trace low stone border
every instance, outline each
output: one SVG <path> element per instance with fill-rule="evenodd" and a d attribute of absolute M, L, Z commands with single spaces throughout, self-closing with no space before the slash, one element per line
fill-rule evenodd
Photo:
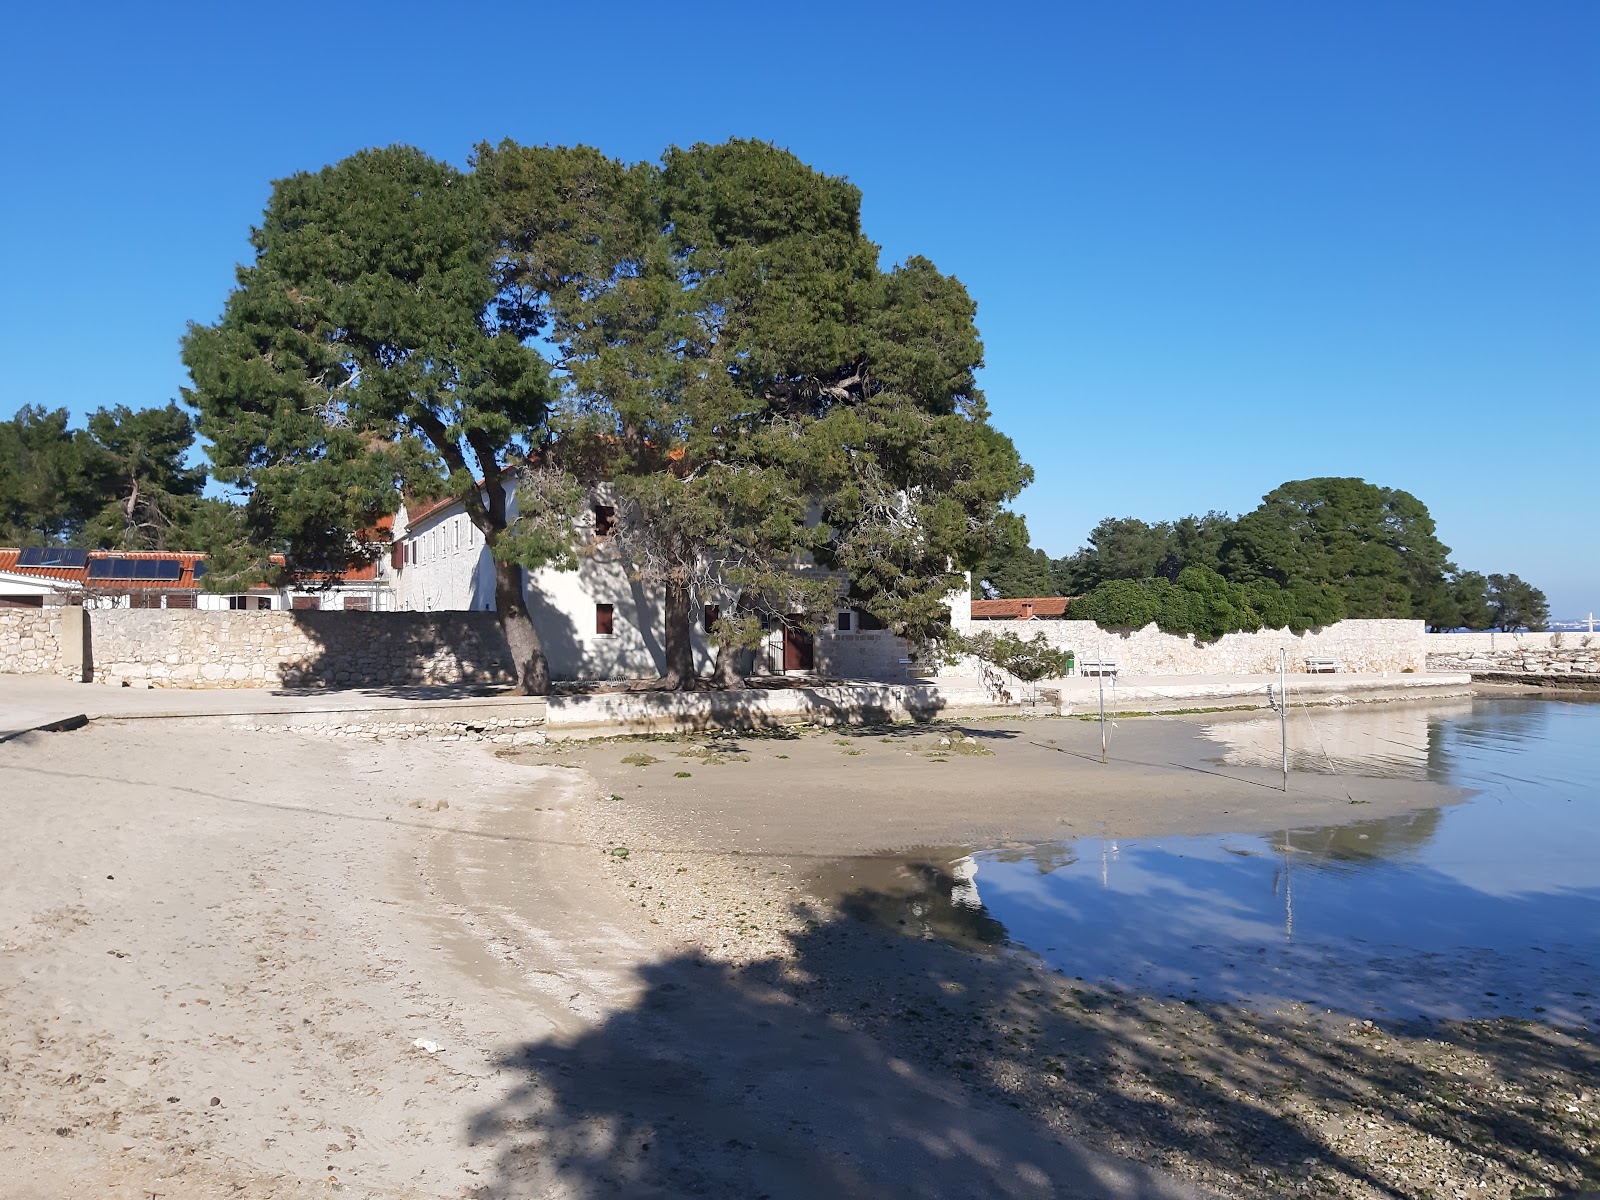
<path fill-rule="evenodd" d="M 291 732 L 336 738 L 348 738 L 483 742 L 516 746 L 543 744 L 546 740 L 543 719 L 495 719 L 482 724 L 462 721 L 443 722 L 421 721 L 399 722 L 375 720 L 371 721 L 311 723 L 259 720 L 253 723 L 235 721 L 236 726 L 256 732 Z"/>

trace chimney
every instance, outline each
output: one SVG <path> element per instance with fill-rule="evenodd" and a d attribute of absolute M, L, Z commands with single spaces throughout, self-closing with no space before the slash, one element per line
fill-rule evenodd
<path fill-rule="evenodd" d="M 1033 605 L 1031 600 L 1027 601 L 1023 601 L 1021 607 L 1021 613 L 1018 620 L 1030 620 L 1033 616 Z"/>

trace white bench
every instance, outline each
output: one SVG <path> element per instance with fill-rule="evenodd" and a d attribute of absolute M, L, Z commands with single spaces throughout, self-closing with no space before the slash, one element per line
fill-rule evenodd
<path fill-rule="evenodd" d="M 1078 673 L 1083 676 L 1110 676 L 1114 677 L 1118 675 L 1118 665 L 1114 660 L 1094 659 L 1082 659 L 1077 662 Z"/>
<path fill-rule="evenodd" d="M 1335 673 L 1344 669 L 1341 660 L 1329 657 L 1309 657 L 1305 660 L 1307 673 Z"/>

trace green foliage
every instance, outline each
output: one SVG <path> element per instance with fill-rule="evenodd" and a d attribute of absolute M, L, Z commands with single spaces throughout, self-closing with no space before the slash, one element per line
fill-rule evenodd
<path fill-rule="evenodd" d="M 269 553 L 286 551 L 291 570 L 370 560 L 384 548 L 361 535 L 398 506 L 403 487 L 415 496 L 469 494 L 468 508 L 493 550 L 506 523 L 495 487 L 487 504 L 471 489 L 474 477 L 496 478 L 535 444 L 549 402 L 548 367 L 523 341 L 524 327 L 488 316 L 498 298 L 487 204 L 473 180 L 409 147 L 361 152 L 334 166 L 277 181 L 261 226 L 252 232 L 255 262 L 240 268 L 221 323 L 190 328 L 183 354 L 194 380 L 193 399 L 218 478 L 247 490 L 246 527 L 253 540 L 251 571 L 270 573 Z"/>
<path fill-rule="evenodd" d="M 1044 551 L 1030 547 L 1026 525 L 1021 517 L 1010 513 L 1001 513 L 995 524 L 997 541 L 990 552 L 972 572 L 972 595 L 979 599 L 1046 597 L 1059 595 L 1052 569 L 1052 561 Z"/>
<path fill-rule="evenodd" d="M 1490 574 L 1487 581 L 1487 598 L 1493 609 L 1494 626 L 1504 632 L 1523 628 L 1538 631 L 1547 629 L 1549 621 L 1549 607 L 1544 593 L 1513 574 L 1508 575 Z"/>
<path fill-rule="evenodd" d="M 1153 623 L 1166 633 L 1194 635 L 1199 642 L 1214 641 L 1225 633 L 1270 628 L 1288 628 L 1297 632 L 1335 622 L 1343 616 L 1340 599 L 1331 589 L 1302 582 L 1285 589 L 1265 580 L 1238 585 L 1206 567 L 1189 567 L 1180 572 L 1175 582 L 1160 578 L 1141 580 L 1111 580 L 1070 604 L 1069 617 L 1092 620 L 1104 628 L 1138 629 Z"/>
<path fill-rule="evenodd" d="M 986 631 L 975 634 L 962 634 L 953 632 L 947 642 L 948 650 L 958 655 L 969 655 L 1009 673 L 1025 683 L 1034 683 L 1042 679 L 1059 677 L 1066 673 L 1069 655 L 1067 651 L 1053 647 L 1043 635 L 1025 639 L 1009 631 L 998 633 Z"/>
<path fill-rule="evenodd" d="M 1171 627 L 1173 618 L 1168 615 L 1166 603 L 1172 585 L 1167 581 L 1153 579 L 1141 581 L 1116 579 L 1099 584 L 1086 594 L 1073 600 L 1068 609 L 1069 618 L 1094 621 L 1103 628 L 1136 630 L 1153 623 L 1160 625 L 1164 616 L 1168 622 L 1162 626 L 1170 632 L 1180 631 Z M 1179 624 L 1187 625 L 1187 613 L 1179 617 Z"/>
<path fill-rule="evenodd" d="M 1481 573 L 1458 570 L 1451 581 L 1451 596 L 1456 607 L 1457 626 L 1476 631 L 1488 630 L 1496 625 L 1495 608 L 1489 596 L 1489 579 Z"/>
<path fill-rule="evenodd" d="M 106 490 L 112 493 L 85 527 L 84 539 L 92 545 L 126 550 L 192 548 L 198 498 L 207 481 L 204 470 L 186 467 L 185 458 L 195 442 L 195 429 L 189 414 L 172 401 L 162 408 L 133 410 L 121 405 L 97 410 L 87 418 L 88 435 L 97 449 Z"/>
<path fill-rule="evenodd" d="M 189 328 L 183 351 L 216 476 L 249 495 L 235 538 L 217 547 L 207 586 L 230 589 L 244 579 L 336 571 L 377 557 L 387 546 L 371 532 L 402 497 L 460 496 L 498 564 L 567 561 L 567 548 L 547 535 L 549 523 L 524 537 L 505 537 L 510 521 L 500 482 L 539 452 L 552 393 L 549 364 L 528 344 L 541 319 L 502 277 L 489 204 L 478 181 L 407 146 L 361 152 L 333 166 L 276 181 L 262 224 L 251 233 L 255 261 L 241 268 L 220 323 Z M 546 689 L 547 669 L 519 586 L 497 586 L 497 606 L 524 691 Z M 280 550 L 288 562 L 280 574 L 270 556 Z M 492 482 L 480 493 L 475 478 Z"/>
<path fill-rule="evenodd" d="M 1149 579 L 1157 577 L 1168 556 L 1171 526 L 1166 523 L 1153 525 L 1133 517 L 1115 518 L 1108 517 L 1099 522 L 1089 534 L 1089 545 L 1069 558 L 1065 570 L 1070 586 L 1069 594 L 1081 595 L 1108 581 Z"/>
<path fill-rule="evenodd" d="M 933 635 L 947 622 L 943 598 L 993 543 L 1001 506 L 1031 478 L 1009 441 L 991 427 L 973 374 L 983 358 L 966 289 L 918 257 L 886 273 L 860 227 L 860 191 L 761 141 L 670 149 L 660 165 L 619 163 L 590 148 L 478 146 L 468 175 L 404 146 L 360 153 L 332 167 L 279 181 L 221 323 L 191 329 L 184 351 L 218 477 L 249 492 L 242 530 L 228 551 L 230 571 L 269 574 L 272 550 L 315 568 L 372 557 L 382 548 L 362 537 L 400 496 L 461 495 L 498 563 L 572 565 L 571 521 L 589 490 L 607 487 L 618 511 L 616 541 L 639 577 L 666 590 L 669 677 L 688 682 L 690 592 L 731 585 L 743 594 L 729 633 L 741 635 L 759 610 L 816 623 L 833 607 L 837 585 L 803 562 L 849 571 L 858 602 L 913 640 Z M 473 476 L 500 480 L 508 470 L 522 478 L 514 527 L 494 486 L 480 497 Z"/>
<path fill-rule="evenodd" d="M 1004 672 L 1028 685 L 1031 699 L 1036 699 L 1036 685 L 1040 680 L 1065 676 L 1071 658 L 1067 651 L 1053 647 L 1043 635 L 1025 639 L 1010 631 L 995 633 L 990 630 L 968 635 L 953 630 L 944 641 L 944 653 L 951 659 L 967 656 L 977 659 L 984 667 Z"/>
<path fill-rule="evenodd" d="M 97 410 L 89 416 L 86 430 L 70 429 L 68 412 L 24 405 L 11 420 L 0 424 L 0 540 L 13 544 L 72 544 L 115 549 L 160 549 L 190 546 L 206 473 L 184 465 L 196 435 L 189 417 L 175 402 L 164 407 L 135 410 L 120 405 Z"/>
<path fill-rule="evenodd" d="M 1213 510 L 1203 515 L 1191 515 L 1174 522 L 1149 523 L 1133 517 L 1102 519 L 1089 534 L 1089 544 L 1072 555 L 1056 561 L 1053 568 L 1059 594 L 1083 595 L 1106 581 L 1162 578 L 1174 581 L 1183 569 L 1193 566 L 1219 570 L 1221 550 L 1234 525 L 1233 518 Z"/>
<path fill-rule="evenodd" d="M 1216 511 L 1152 525 L 1134 518 L 1107 518 L 1094 527 L 1087 547 L 1052 565 L 1061 592 L 1082 596 L 1071 611 L 1123 629 L 1154 621 L 1162 628 L 1211 639 L 1220 630 L 1250 628 L 1252 618 L 1268 628 L 1305 629 L 1349 617 L 1420 617 L 1433 629 L 1484 629 L 1504 621 L 1547 620 L 1547 610 L 1526 584 L 1507 585 L 1508 602 L 1499 600 L 1488 577 L 1453 566 L 1425 505 L 1409 493 L 1350 478 L 1319 478 L 1287 482 L 1264 497 L 1261 506 L 1236 520 Z M 1214 583 L 1181 585 L 1185 571 L 1199 567 L 1245 590 L 1221 592 Z M 1173 581 L 1182 593 L 1159 587 L 1159 580 Z"/>
<path fill-rule="evenodd" d="M 965 288 L 917 257 L 886 273 L 860 227 L 860 191 L 763 142 L 736 140 L 669 150 L 660 167 L 616 164 L 593 151 L 503 144 L 477 148 L 476 169 L 493 202 L 501 270 L 555 351 L 561 397 L 552 416 L 549 463 L 587 486 L 607 486 L 617 502 L 618 540 L 640 576 L 666 590 L 668 680 L 687 683 L 689 594 L 734 588 L 741 598 L 718 636 L 742 642 L 758 611 L 818 625 L 835 606 L 838 584 L 806 563 L 849 572 L 855 602 L 913 641 L 939 635 L 948 620 L 944 598 L 992 545 L 1005 518 L 999 507 L 1031 478 L 1009 441 L 991 427 L 973 376 L 982 356 Z"/>
<path fill-rule="evenodd" d="M 1342 597 L 1348 617 L 1408 617 L 1446 572 L 1448 550 L 1435 536 L 1434 523 L 1425 506 L 1411 494 L 1349 478 L 1319 478 L 1286 483 L 1267 495 L 1259 508 L 1239 519 L 1221 551 L 1225 575 L 1241 581 L 1269 580 L 1283 587 L 1300 580 L 1333 588 Z"/>
<path fill-rule="evenodd" d="M 106 497 L 104 465 L 88 433 L 69 429 L 70 418 L 66 409 L 50 410 L 25 403 L 11 420 L 0 423 L 0 540 L 12 545 L 59 545 L 81 543 L 85 525 L 104 504 Z"/>

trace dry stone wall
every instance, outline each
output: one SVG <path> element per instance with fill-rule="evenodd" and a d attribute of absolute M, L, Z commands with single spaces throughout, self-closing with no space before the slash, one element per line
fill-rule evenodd
<path fill-rule="evenodd" d="M 1430 634 L 1427 638 L 1429 669 L 1463 671 L 1479 674 L 1534 676 L 1600 676 L 1600 634 L 1564 632 L 1548 633 L 1502 633 L 1498 632 Z"/>
<path fill-rule="evenodd" d="M 513 680 L 512 660 L 493 613 L 454 612 L 95 610 L 89 615 L 93 678 L 98 682 L 185 688 L 420 686 L 509 682 Z"/>
<path fill-rule="evenodd" d="M 1348 620 L 1298 635 L 1286 629 L 1227 634 L 1212 643 L 1198 643 L 1192 636 L 1163 633 L 1153 624 L 1136 631 L 1104 630 L 1091 621 L 1037 620 L 1033 621 L 978 621 L 963 625 L 969 632 L 1012 632 L 1024 638 L 1043 637 L 1058 649 L 1071 650 L 1078 661 L 1100 659 L 1113 661 L 1124 676 L 1218 676 L 1272 674 L 1278 672 L 1280 648 L 1287 651 L 1288 671 L 1304 673 L 1310 658 L 1338 659 L 1345 671 L 1380 673 L 1418 672 L 1427 669 L 1426 635 L 1423 622 L 1404 620 Z M 977 672 L 974 664 L 960 663 L 942 672 L 947 675 L 971 675 Z"/>
<path fill-rule="evenodd" d="M 0 673 L 19 674 L 65 674 L 62 652 L 62 610 L 59 606 L 38 608 L 0 608 Z"/>

